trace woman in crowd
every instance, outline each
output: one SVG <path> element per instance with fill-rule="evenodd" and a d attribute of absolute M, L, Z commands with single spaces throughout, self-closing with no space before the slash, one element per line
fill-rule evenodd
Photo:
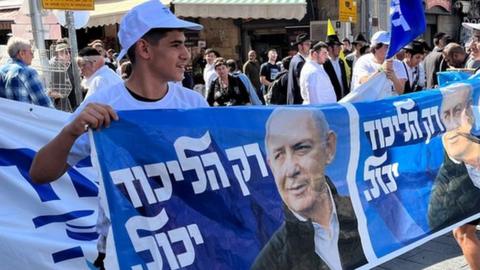
<path fill-rule="evenodd" d="M 229 74 L 229 70 L 225 58 L 217 58 L 214 63 L 214 67 L 218 77 L 211 83 L 207 97 L 207 100 L 210 106 L 226 106 L 245 105 L 249 103 L 249 95 L 242 82 L 237 78 Z"/>

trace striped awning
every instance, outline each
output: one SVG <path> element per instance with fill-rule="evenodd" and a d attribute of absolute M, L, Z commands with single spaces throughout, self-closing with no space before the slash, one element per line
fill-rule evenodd
<path fill-rule="evenodd" d="M 113 24 L 120 23 L 121 20 L 124 14 L 135 6 L 142 3 L 148 0 L 95 0 L 95 10 L 90 12 L 90 19 L 85 27 L 93 27 Z M 170 4 L 171 0 L 158 0 L 167 6 Z"/>
<path fill-rule="evenodd" d="M 184 17 L 217 18 L 272 19 L 295 19 L 300 20 L 306 15 L 306 0 L 173 0 L 172 4 L 173 4 L 176 15 Z"/>

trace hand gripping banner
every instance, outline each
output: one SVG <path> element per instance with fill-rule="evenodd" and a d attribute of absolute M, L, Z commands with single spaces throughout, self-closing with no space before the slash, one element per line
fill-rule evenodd
<path fill-rule="evenodd" d="M 374 267 L 462 224 L 480 217 L 480 141 L 475 130 L 480 124 L 480 80 L 472 79 L 438 89 L 376 101 L 317 106 L 209 108 L 188 110 L 156 110 L 119 112 L 120 120 L 113 123 L 111 127 L 91 134 L 95 147 L 95 158 L 101 169 L 102 180 L 100 194 L 103 208 L 112 225 L 107 242 L 107 269 L 327 269 L 349 269 Z"/>

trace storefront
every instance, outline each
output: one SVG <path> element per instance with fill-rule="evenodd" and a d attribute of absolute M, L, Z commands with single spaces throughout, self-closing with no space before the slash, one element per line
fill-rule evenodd
<path fill-rule="evenodd" d="M 308 9 L 306 0 L 275 0 L 271 1 L 263 0 L 244 1 L 238 0 L 174 0 L 172 3 L 175 14 L 182 17 L 193 18 L 198 18 L 198 22 L 204 26 L 204 30 L 200 34 L 199 46 L 212 47 L 219 51 L 224 57 L 239 60 L 245 60 L 249 49 L 255 49 L 260 57 L 265 55 L 269 48 L 276 48 L 280 56 L 287 55 L 289 48 L 289 40 L 296 30 L 288 30 L 301 25 L 305 26 L 300 30 L 309 33 L 308 23 L 303 22 Z"/>

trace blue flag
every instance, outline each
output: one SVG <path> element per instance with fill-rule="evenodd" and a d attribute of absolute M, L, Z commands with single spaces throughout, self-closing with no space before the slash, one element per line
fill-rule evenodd
<path fill-rule="evenodd" d="M 392 0 L 391 3 L 390 13 L 391 17 L 391 39 L 389 49 L 386 57 L 387 59 L 392 57 L 402 48 L 416 38 L 416 37 L 424 32 L 426 27 L 426 20 L 421 0 Z"/>

